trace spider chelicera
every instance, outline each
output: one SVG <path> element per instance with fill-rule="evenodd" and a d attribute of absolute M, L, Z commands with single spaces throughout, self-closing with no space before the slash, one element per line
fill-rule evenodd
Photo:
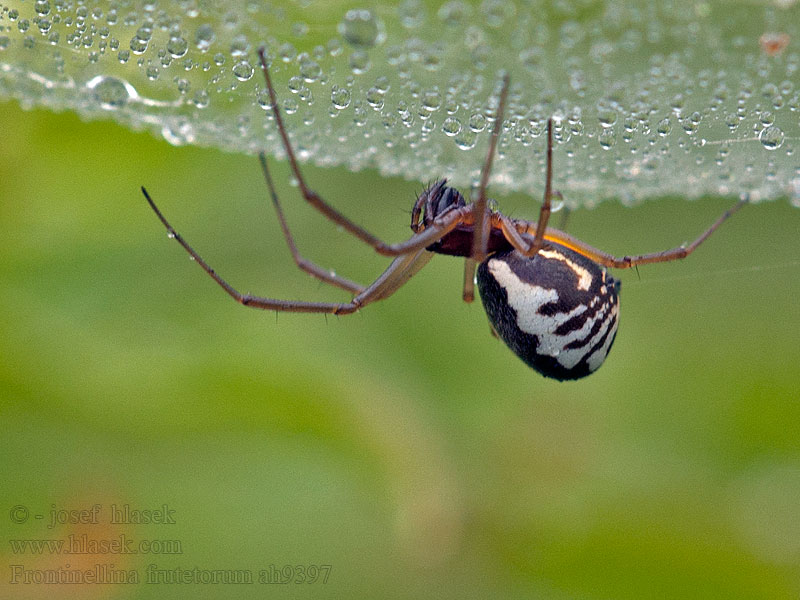
<path fill-rule="evenodd" d="M 560 195 L 552 190 L 553 119 L 547 121 L 546 168 L 544 198 L 537 222 L 510 218 L 490 208 L 486 192 L 506 104 L 509 84 L 508 75 L 503 78 L 496 116 L 474 203 L 470 203 L 444 179 L 434 182 L 418 196 L 411 213 L 412 237 L 397 244 L 387 244 L 340 213 L 308 186 L 301 172 L 278 106 L 263 47 L 258 52 L 276 125 L 290 165 L 304 199 L 326 217 L 385 256 L 395 257 L 387 269 L 366 287 L 323 268 L 300 255 L 283 214 L 263 152 L 258 157 L 285 240 L 298 267 L 322 281 L 352 293 L 351 301 L 343 303 L 313 302 L 275 299 L 240 293 L 216 273 L 168 222 L 143 186 L 142 193 L 169 233 L 236 302 L 258 309 L 293 312 L 351 314 L 373 302 L 389 297 L 415 275 L 436 253 L 466 258 L 462 296 L 467 303 L 473 301 L 475 281 L 493 331 L 527 364 L 545 376 L 561 380 L 579 379 L 595 371 L 606 358 L 616 335 L 619 311 L 619 284 L 605 268 L 629 268 L 637 265 L 683 259 L 691 253 L 745 202 L 740 201 L 721 216 L 692 243 L 661 252 L 632 256 L 616 257 L 588 245 L 559 230 L 547 227 L 553 198 Z"/>

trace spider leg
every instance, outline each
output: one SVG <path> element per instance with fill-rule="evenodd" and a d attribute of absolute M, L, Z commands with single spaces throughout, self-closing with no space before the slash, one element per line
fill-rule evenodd
<path fill-rule="evenodd" d="M 300 269 L 322 281 L 355 294 L 361 293 L 365 288 L 361 285 L 346 278 L 339 276 L 332 272 L 321 267 L 300 255 L 287 223 L 274 186 L 264 153 L 259 153 L 259 159 L 272 202 L 276 212 L 285 239 L 295 263 Z"/>
<path fill-rule="evenodd" d="M 468 257 L 465 259 L 464 270 L 464 277 L 462 295 L 463 302 L 470 303 L 474 301 L 474 281 L 476 264 L 477 264 L 475 259 Z"/>
<path fill-rule="evenodd" d="M 318 194 L 308 186 L 302 173 L 283 121 L 282 115 L 277 103 L 277 96 L 271 80 L 264 47 L 258 48 L 258 54 L 265 79 L 271 107 L 282 143 L 291 169 L 297 181 L 302 195 L 306 201 L 330 220 L 337 224 L 354 236 L 371 246 L 380 254 L 387 256 L 396 256 L 411 251 L 405 244 L 388 244 L 355 223 L 331 206 Z"/>
<path fill-rule="evenodd" d="M 350 314 L 372 302 L 387 298 L 400 288 L 432 258 L 433 254 L 422 248 L 397 256 L 388 267 L 374 282 L 364 289 L 348 303 L 335 303 L 283 300 L 256 296 L 241 293 L 223 279 L 188 243 L 171 225 L 158 208 L 144 187 L 142 191 L 151 208 L 167 230 L 169 236 L 177 241 L 191 257 L 227 294 L 242 305 L 254 308 L 287 312 Z M 413 236 L 409 242 L 422 235 Z"/>
<path fill-rule="evenodd" d="M 597 261 L 605 266 L 611 266 L 615 268 L 628 268 L 639 265 L 677 260 L 685 258 L 693 252 L 706 240 L 732 215 L 748 203 L 748 199 L 742 199 L 720 216 L 712 225 L 690 244 L 659 252 L 633 256 L 615 257 L 611 256 L 609 261 L 605 256 Z"/>
<path fill-rule="evenodd" d="M 496 116 L 485 161 L 482 170 L 476 199 L 472 206 L 474 226 L 471 255 L 465 259 L 462 295 L 464 302 L 471 303 L 474 299 L 474 276 L 476 265 L 485 260 L 489 235 L 491 214 L 488 208 L 487 189 L 498 140 L 502 127 L 509 86 L 509 74 L 504 74 Z"/>
<path fill-rule="evenodd" d="M 545 233 L 551 212 L 552 193 L 552 117 L 547 122 L 546 173 L 544 199 L 541 207 L 534 238 L 529 250 L 524 253 L 528 256 L 533 256 L 539 251 L 543 244 L 545 237 Z"/>
<path fill-rule="evenodd" d="M 688 245 L 684 245 L 664 251 L 639 255 L 617 257 L 589 245 L 559 230 L 548 228 L 545 233 L 544 239 L 556 242 L 577 252 L 599 264 L 609 268 L 630 268 L 638 265 L 672 261 L 682 259 L 690 254 L 707 239 L 731 216 L 748 203 L 748 199 L 743 199 L 726 211 L 707 229 L 696 239 Z M 530 237 L 534 224 L 528 224 L 517 222 L 518 232 L 526 237 Z"/>
<path fill-rule="evenodd" d="M 477 197 L 473 205 L 474 230 L 471 257 L 477 263 L 482 262 L 486 257 L 486 251 L 489 234 L 490 216 L 487 209 L 487 189 L 498 140 L 502 127 L 509 86 L 509 75 L 504 74 L 496 117 L 489 144 L 487 155 L 481 173 L 481 177 L 478 189 Z M 468 293 L 465 288 L 464 292 L 465 300 Z M 468 279 L 472 282 L 472 276 Z"/>

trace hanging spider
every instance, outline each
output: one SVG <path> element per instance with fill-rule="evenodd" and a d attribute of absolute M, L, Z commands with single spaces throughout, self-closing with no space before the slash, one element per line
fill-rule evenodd
<path fill-rule="evenodd" d="M 274 117 L 291 168 L 303 198 L 323 215 L 383 255 L 395 257 L 387 269 L 366 287 L 322 268 L 299 254 L 281 208 L 263 151 L 258 157 L 285 240 L 298 267 L 324 282 L 343 289 L 354 295 L 348 303 L 331 303 L 285 300 L 242 294 L 221 278 L 171 226 L 143 187 L 144 196 L 169 233 L 230 296 L 245 306 L 267 310 L 317 313 L 350 314 L 397 291 L 437 253 L 465 258 L 462 299 L 471 303 L 475 280 L 493 331 L 528 365 L 543 375 L 560 380 L 579 379 L 595 371 L 602 364 L 613 343 L 618 326 L 620 285 L 605 268 L 628 268 L 638 265 L 683 259 L 691 253 L 746 201 L 737 202 L 692 243 L 661 252 L 616 258 L 547 225 L 551 213 L 552 187 L 552 119 L 547 122 L 546 168 L 544 198 L 537 222 L 511 218 L 489 208 L 486 192 L 507 99 L 509 78 L 503 78 L 497 111 L 475 201 L 470 203 L 442 178 L 423 191 L 414 204 L 411 215 L 412 237 L 397 244 L 385 243 L 337 211 L 308 186 L 300 169 L 279 110 L 263 46 L 258 52 Z"/>

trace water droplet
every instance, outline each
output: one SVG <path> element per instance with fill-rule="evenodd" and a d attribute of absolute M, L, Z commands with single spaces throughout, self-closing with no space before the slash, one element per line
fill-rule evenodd
<path fill-rule="evenodd" d="M 244 60 L 239 62 L 234 65 L 232 70 L 234 75 L 238 80 L 243 81 L 247 81 L 252 77 L 254 73 L 254 69 L 247 60 Z"/>
<path fill-rule="evenodd" d="M 346 12 L 342 20 L 338 25 L 337 30 L 347 43 L 357 48 L 370 48 L 385 41 L 385 33 L 382 21 L 375 16 L 370 10 L 364 9 L 353 9 Z"/>
<path fill-rule="evenodd" d="M 476 133 L 483 131 L 486 127 L 486 118 L 481 112 L 476 112 L 471 115 L 468 121 L 468 126 L 470 130 Z"/>
<path fill-rule="evenodd" d="M 308 24 L 304 22 L 294 22 L 291 27 L 291 32 L 294 37 L 303 37 L 307 35 L 310 29 Z"/>
<path fill-rule="evenodd" d="M 128 82 L 114 77 L 104 76 L 97 76 L 86 83 L 87 89 L 92 90 L 94 99 L 99 103 L 101 107 L 107 110 L 114 110 L 122 107 L 127 103 L 130 98 L 138 96 L 135 90 Z"/>
<path fill-rule="evenodd" d="M 322 74 L 322 70 L 319 64 L 311 59 L 306 54 L 305 57 L 301 57 L 301 62 L 299 71 L 300 75 L 305 81 L 310 83 L 318 80 Z"/>
<path fill-rule="evenodd" d="M 398 14 L 402 25 L 408 29 L 413 29 L 418 27 L 424 23 L 426 19 L 425 7 L 420 0 L 404 0 L 398 8 Z"/>
<path fill-rule="evenodd" d="M 481 11 L 486 19 L 486 23 L 491 27 L 496 28 L 502 26 L 504 22 L 513 17 L 515 13 L 515 8 L 514 4 L 507 0 L 484 0 L 481 6 Z"/>
<path fill-rule="evenodd" d="M 143 39 L 135 35 L 130 42 L 130 50 L 135 54 L 139 55 L 143 54 L 146 50 L 148 45 L 148 40 Z"/>
<path fill-rule="evenodd" d="M 768 150 L 776 150 L 782 146 L 784 139 L 784 133 L 778 126 L 770 126 L 762 130 L 758 136 L 763 147 Z"/>
<path fill-rule="evenodd" d="M 610 128 L 616 123 L 617 119 L 617 112 L 612 109 L 601 109 L 598 113 L 598 119 L 600 123 L 603 128 Z"/>
<path fill-rule="evenodd" d="M 478 136 L 473 132 L 468 129 L 464 129 L 463 131 L 454 138 L 457 147 L 461 150 L 472 150 L 475 146 L 475 144 L 478 140 Z"/>
<path fill-rule="evenodd" d="M 202 52 L 206 52 L 214 42 L 216 38 L 215 32 L 210 24 L 204 24 L 199 26 L 195 33 L 194 43 L 198 50 Z"/>
<path fill-rule="evenodd" d="M 658 122 L 657 127 L 657 133 L 661 136 L 666 136 L 672 131 L 672 126 L 669 118 L 667 117 Z"/>
<path fill-rule="evenodd" d="M 290 115 L 296 113 L 298 109 L 298 105 L 297 101 L 293 98 L 286 98 L 282 103 L 282 108 L 285 113 Z"/>
<path fill-rule="evenodd" d="M 41 16 L 45 16 L 49 14 L 51 9 L 50 4 L 48 0 L 37 0 L 34 5 L 35 10 L 37 14 Z"/>
<path fill-rule="evenodd" d="M 371 66 L 368 54 L 361 50 L 357 50 L 350 54 L 349 64 L 352 70 L 355 74 L 362 74 L 369 70 Z"/>
<path fill-rule="evenodd" d="M 168 53 L 174 58 L 179 58 L 183 56 L 187 53 L 188 49 L 188 42 L 184 38 L 180 37 L 173 37 L 168 41 L 166 49 Z"/>
<path fill-rule="evenodd" d="M 178 146 L 192 143 L 195 139 L 195 130 L 191 123 L 182 117 L 178 120 L 167 121 L 162 128 L 162 135 L 168 143 Z"/>
<path fill-rule="evenodd" d="M 437 14 L 440 20 L 448 27 L 461 27 L 471 13 L 471 7 L 460 0 L 451 0 L 441 6 Z"/>
<path fill-rule="evenodd" d="M 604 129 L 597 138 L 601 146 L 604 150 L 608 150 L 612 148 L 615 144 L 616 140 L 613 129 Z"/>
<path fill-rule="evenodd" d="M 373 86 L 368 90 L 366 95 L 366 99 L 368 103 L 373 109 L 378 110 L 382 109 L 384 105 L 384 96 L 379 89 Z"/>
<path fill-rule="evenodd" d="M 208 92 L 204 90 L 198 90 L 194 95 L 192 102 L 199 108 L 205 108 L 209 105 L 210 99 Z"/>
<path fill-rule="evenodd" d="M 348 89 L 333 85 L 331 92 L 331 100 L 334 107 L 339 110 L 343 110 L 349 106 L 351 99 L 351 95 Z"/>
<path fill-rule="evenodd" d="M 462 125 L 459 119 L 452 117 L 447 117 L 442 124 L 442 130 L 447 136 L 451 137 L 455 136 L 460 133 L 462 129 Z"/>
<path fill-rule="evenodd" d="M 438 110 L 441 105 L 442 100 L 441 95 L 438 90 L 431 90 L 425 92 L 422 97 L 422 107 L 425 111 L 432 112 Z"/>
<path fill-rule="evenodd" d="M 230 47 L 230 52 L 233 57 L 237 57 L 242 58 L 247 56 L 250 50 L 250 44 L 245 36 L 239 35 L 232 40 Z"/>

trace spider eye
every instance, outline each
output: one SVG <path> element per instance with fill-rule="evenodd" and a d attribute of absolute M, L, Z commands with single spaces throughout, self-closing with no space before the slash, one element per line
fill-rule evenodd
<path fill-rule="evenodd" d="M 527 364 L 545 376 L 561 380 L 579 379 L 595 371 L 604 361 L 613 343 L 618 325 L 619 304 L 618 297 L 619 283 L 593 261 L 559 244 L 549 243 L 533 259 L 514 251 L 498 253 L 479 265 L 477 281 L 484 308 L 493 328 L 505 343 Z"/>

